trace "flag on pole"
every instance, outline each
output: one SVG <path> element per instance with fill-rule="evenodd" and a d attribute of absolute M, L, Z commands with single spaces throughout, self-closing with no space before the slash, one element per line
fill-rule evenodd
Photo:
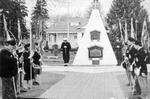
<path fill-rule="evenodd" d="M 20 20 L 18 18 L 18 40 L 19 40 L 23 39 L 21 37 L 21 29 L 20 24 Z"/>
<path fill-rule="evenodd" d="M 127 20 L 125 18 L 125 31 L 124 29 L 125 35 L 125 42 L 129 41 L 128 40 L 128 36 L 127 25 Z"/>
<path fill-rule="evenodd" d="M 21 33 L 20 20 L 18 18 L 18 24 L 17 22 L 18 28 L 18 42 L 19 40 L 18 45 L 20 45 L 22 41 Z"/>
<path fill-rule="evenodd" d="M 131 18 L 131 37 L 135 39 L 136 40 L 137 40 L 137 36 L 134 30 L 133 23 L 133 18 Z"/>
<path fill-rule="evenodd" d="M 123 35 L 122 28 L 121 20 L 119 18 L 119 27 L 121 35 L 121 39 L 122 43 L 124 43 L 124 39 Z"/>
<path fill-rule="evenodd" d="M 143 23 L 143 25 L 141 37 L 141 42 L 143 47 L 148 50 L 149 48 L 149 44 L 150 46 L 149 41 L 149 36 L 147 28 L 146 17 Z"/>
<path fill-rule="evenodd" d="M 6 41 L 12 40 L 9 34 L 9 32 L 7 28 L 7 24 L 6 19 L 4 13 L 3 16 L 4 28 L 6 35 Z"/>

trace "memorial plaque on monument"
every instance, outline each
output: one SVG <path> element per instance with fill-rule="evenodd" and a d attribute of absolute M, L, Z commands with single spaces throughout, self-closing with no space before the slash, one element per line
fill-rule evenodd
<path fill-rule="evenodd" d="M 89 48 L 88 47 L 89 53 L 89 58 L 102 58 L 103 56 L 103 48 L 98 46 L 93 46 Z"/>
<path fill-rule="evenodd" d="M 100 39 L 100 32 L 96 30 L 95 30 L 91 32 L 90 31 L 91 36 L 91 40 L 95 40 L 99 41 Z"/>

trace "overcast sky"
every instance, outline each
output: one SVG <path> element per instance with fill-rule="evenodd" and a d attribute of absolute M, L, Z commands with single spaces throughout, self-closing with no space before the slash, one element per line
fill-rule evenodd
<path fill-rule="evenodd" d="M 93 0 L 46 0 L 47 4 L 47 7 L 49 11 L 49 16 L 53 16 L 60 15 L 67 13 L 69 11 L 70 14 L 73 15 L 84 15 L 85 13 L 85 9 L 90 5 Z M 103 13 L 105 16 L 108 12 L 110 7 L 113 0 L 99 0 L 101 4 L 101 7 L 103 11 Z M 26 2 L 29 12 L 28 11 L 29 15 L 27 19 L 27 22 L 30 22 L 30 17 L 32 16 L 30 16 L 34 6 L 35 6 L 36 0 L 26 0 Z M 145 0 L 145 2 L 143 3 L 144 7 L 148 10 L 149 17 L 150 15 L 150 0 Z"/>

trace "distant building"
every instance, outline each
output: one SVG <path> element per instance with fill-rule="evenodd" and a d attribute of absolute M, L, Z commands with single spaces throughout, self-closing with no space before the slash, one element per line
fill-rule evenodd
<path fill-rule="evenodd" d="M 78 42 L 82 37 L 84 33 L 84 28 L 83 28 L 86 24 L 87 20 L 82 18 L 69 18 L 69 22 L 68 21 L 66 20 L 56 22 L 47 29 L 46 30 L 46 41 L 48 41 L 48 44 L 51 49 L 53 45 L 56 44 L 57 44 L 60 49 L 61 44 L 63 40 L 63 38 L 66 38 L 69 32 L 69 36 L 68 40 L 71 44 L 72 48 L 77 48 L 78 46 Z M 69 24 L 68 26 L 68 22 Z"/>

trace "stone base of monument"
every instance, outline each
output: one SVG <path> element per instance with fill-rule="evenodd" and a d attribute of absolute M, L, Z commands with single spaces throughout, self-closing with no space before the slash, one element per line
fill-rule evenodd
<path fill-rule="evenodd" d="M 100 65 L 100 61 L 99 58 L 92 58 L 92 65 Z"/>

